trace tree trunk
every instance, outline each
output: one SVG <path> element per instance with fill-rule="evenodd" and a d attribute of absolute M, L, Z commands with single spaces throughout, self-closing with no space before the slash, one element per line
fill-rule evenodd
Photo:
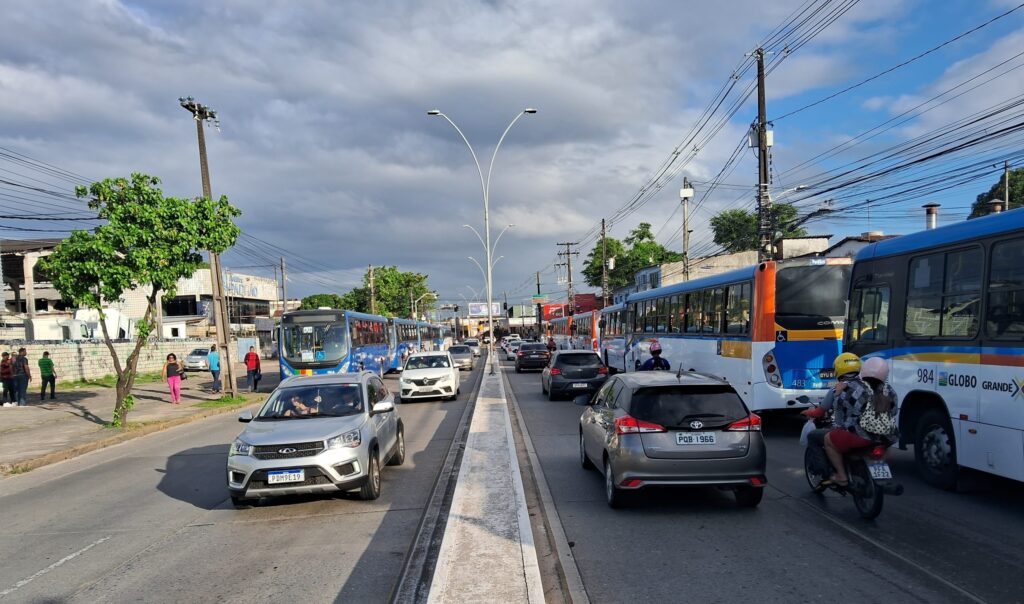
<path fill-rule="evenodd" d="M 137 372 L 138 359 L 141 350 L 149 336 L 148 328 L 153 312 L 157 291 L 154 286 L 153 292 L 149 297 L 149 303 L 141 323 L 146 331 L 145 337 L 137 333 L 135 347 L 128 357 L 123 369 L 121 365 L 109 336 L 105 322 L 101 320 L 105 342 L 114 360 L 117 375 L 116 394 L 116 401 L 113 416 L 114 425 L 122 427 L 127 426 L 127 417 L 133 405 L 131 394 Z"/>

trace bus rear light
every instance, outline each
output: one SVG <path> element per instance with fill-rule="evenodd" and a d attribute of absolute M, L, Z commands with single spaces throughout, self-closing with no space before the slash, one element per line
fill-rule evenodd
<path fill-rule="evenodd" d="M 773 364 L 769 364 L 766 368 L 766 371 L 770 373 L 774 373 L 777 371 L 777 367 Z"/>
<path fill-rule="evenodd" d="M 767 363 L 772 363 L 774 360 L 774 356 L 770 353 L 768 353 L 764 355 L 764 362 Z"/>

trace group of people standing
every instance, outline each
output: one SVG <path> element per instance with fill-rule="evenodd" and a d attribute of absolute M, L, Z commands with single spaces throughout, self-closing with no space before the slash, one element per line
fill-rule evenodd
<path fill-rule="evenodd" d="M 181 381 L 187 378 L 185 367 L 174 353 L 169 353 L 162 370 L 162 376 L 168 385 L 172 404 L 181 404 Z M 254 347 L 250 345 L 249 350 L 244 359 L 247 371 L 247 386 L 250 392 L 255 392 L 262 377 L 260 358 Z M 221 377 L 221 365 L 220 354 L 215 343 L 207 355 L 208 368 L 211 374 L 212 382 L 210 393 L 219 394 L 222 388 Z"/>
<path fill-rule="evenodd" d="M 27 405 L 27 393 L 29 384 L 33 378 L 30 362 L 25 348 L 21 348 L 15 353 L 3 352 L 0 356 L 0 380 L 3 386 L 3 391 L 0 401 L 4 407 L 23 406 Z M 56 374 L 54 364 L 47 350 L 38 361 L 39 375 L 41 382 L 40 401 L 44 400 L 48 385 L 50 392 L 50 400 L 55 399 Z"/>

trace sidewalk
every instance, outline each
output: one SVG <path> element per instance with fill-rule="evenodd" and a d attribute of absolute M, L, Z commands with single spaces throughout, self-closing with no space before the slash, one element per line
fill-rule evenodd
<path fill-rule="evenodd" d="M 513 437 L 512 429 L 501 375 L 484 375 L 478 396 L 429 595 L 428 602 L 527 602 L 539 604 L 544 602 L 543 590 Z"/>
<path fill-rule="evenodd" d="M 113 437 L 130 433 L 103 427 L 111 420 L 115 402 L 115 388 L 108 388 L 57 383 L 57 399 L 39 401 L 37 380 L 30 385 L 27 407 L 0 407 L 0 476 L 17 467 L 50 455 L 104 441 Z M 219 413 L 223 409 L 195 407 L 200 403 L 216 399 L 223 395 L 204 392 L 211 386 L 210 373 L 190 373 L 182 388 L 182 404 L 171 406 L 167 385 L 161 382 L 136 385 L 133 389 L 136 404 L 127 419 L 133 424 L 151 424 Z M 236 376 L 240 374 L 239 393 L 247 395 L 253 403 L 260 401 L 276 386 L 278 379 L 277 371 L 266 371 L 259 387 L 262 392 L 254 395 L 245 393 L 244 366 L 239 365 Z"/>

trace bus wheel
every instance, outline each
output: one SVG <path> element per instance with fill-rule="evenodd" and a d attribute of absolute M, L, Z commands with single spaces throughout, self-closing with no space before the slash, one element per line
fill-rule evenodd
<path fill-rule="evenodd" d="M 930 485 L 950 491 L 956 487 L 958 472 L 955 441 L 949 419 L 946 413 L 939 409 L 931 409 L 922 415 L 915 432 L 915 461 L 925 481 Z"/>

